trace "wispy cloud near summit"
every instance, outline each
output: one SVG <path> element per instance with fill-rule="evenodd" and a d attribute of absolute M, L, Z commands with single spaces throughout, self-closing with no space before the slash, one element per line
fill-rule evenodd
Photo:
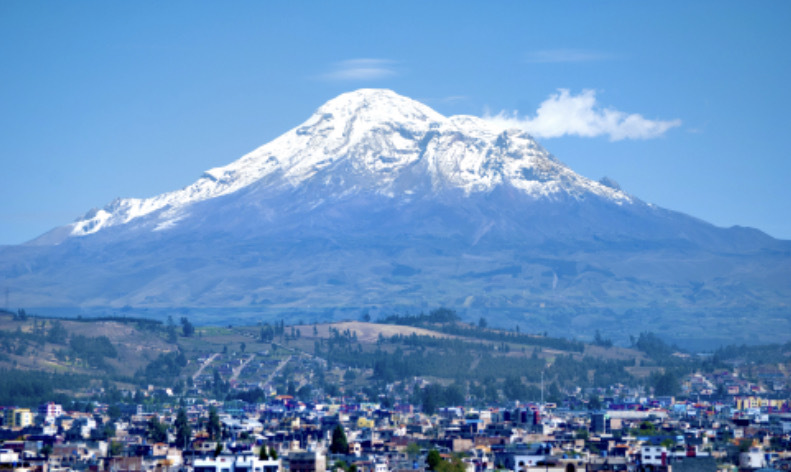
<path fill-rule="evenodd" d="M 396 75 L 394 67 L 395 61 L 387 59 L 361 58 L 356 59 L 350 59 L 335 63 L 330 71 L 320 76 L 327 80 L 347 81 L 362 80 L 371 80 L 384 78 Z"/>
<path fill-rule="evenodd" d="M 557 93 L 552 95 L 539 106 L 535 117 L 530 118 L 524 117 L 520 118 L 516 112 L 511 113 L 501 112 L 494 116 L 486 116 L 485 119 L 503 128 L 515 128 L 522 129 L 539 138 L 553 138 L 569 135 L 584 137 L 608 136 L 611 141 L 617 141 L 625 139 L 648 139 L 660 137 L 668 130 L 681 125 L 681 120 L 650 120 L 637 113 L 630 114 L 610 108 L 598 107 L 595 90 L 583 90 L 579 95 L 572 95 L 568 89 L 559 89 Z"/>

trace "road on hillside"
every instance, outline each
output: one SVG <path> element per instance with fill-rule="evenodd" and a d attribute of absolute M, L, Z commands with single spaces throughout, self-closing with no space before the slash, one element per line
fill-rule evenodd
<path fill-rule="evenodd" d="M 237 380 L 242 371 L 254 358 L 256 354 L 252 354 L 247 358 L 237 367 L 232 370 L 232 375 L 229 381 L 233 382 Z"/>
<path fill-rule="evenodd" d="M 276 368 L 261 385 L 264 386 L 271 383 L 271 382 L 278 372 L 284 368 L 287 363 L 291 360 L 293 356 L 290 355 L 282 361 L 281 362 Z"/>
<path fill-rule="evenodd" d="M 205 368 L 213 362 L 213 360 L 220 354 L 218 353 L 214 353 L 205 361 L 203 363 L 192 377 L 194 382 L 200 376 Z"/>

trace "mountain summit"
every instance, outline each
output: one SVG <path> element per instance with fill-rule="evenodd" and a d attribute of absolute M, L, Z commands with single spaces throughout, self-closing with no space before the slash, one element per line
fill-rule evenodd
<path fill-rule="evenodd" d="M 321 106 L 306 122 L 230 164 L 206 171 L 196 182 L 180 190 L 145 199 L 120 199 L 26 245 L 0 248 L 0 275 L 21 307 L 102 314 L 122 307 L 164 316 L 175 307 L 206 319 L 281 318 L 320 320 L 424 310 L 442 305 L 458 310 L 469 319 L 488 318 L 490 324 L 585 338 L 597 329 L 623 338 L 646 330 L 699 342 L 748 342 L 778 340 L 791 330 L 791 245 L 749 228 L 719 228 L 694 218 L 645 203 L 621 190 L 610 178 L 597 182 L 580 176 L 552 156 L 524 131 L 498 129 L 486 121 L 472 116 L 445 117 L 425 105 L 387 90 L 364 89 L 340 95 Z"/>
<path fill-rule="evenodd" d="M 91 211 L 72 225 L 71 236 L 82 236 L 159 212 L 155 229 L 166 229 L 183 216 L 191 204 L 229 194 L 258 183 L 285 190 L 312 182 L 326 187 L 317 190 L 316 198 L 330 198 L 365 190 L 396 198 L 428 191 L 436 193 L 453 189 L 467 194 L 491 192 L 497 186 L 508 186 L 533 197 L 551 197 L 563 194 L 581 199 L 589 194 L 607 198 L 617 203 L 632 202 L 631 197 L 618 190 L 579 176 L 555 159 L 527 134 L 518 130 L 499 130 L 480 118 L 469 116 L 444 117 L 425 105 L 387 90 L 365 89 L 341 95 L 320 107 L 306 122 L 227 166 L 210 169 L 195 183 L 181 190 L 146 199 L 124 199 L 115 201 L 103 209 Z"/>

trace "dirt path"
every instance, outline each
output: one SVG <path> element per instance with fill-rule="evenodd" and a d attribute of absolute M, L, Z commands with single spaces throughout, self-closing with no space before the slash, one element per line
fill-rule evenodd
<path fill-rule="evenodd" d="M 260 384 L 262 385 L 266 385 L 271 383 L 272 379 L 276 376 L 278 372 L 284 368 L 287 363 L 291 360 L 293 356 L 289 356 L 283 360 L 269 376 L 265 381 Z"/>
<path fill-rule="evenodd" d="M 248 358 L 243 361 L 239 366 L 233 369 L 233 373 L 230 379 L 231 382 L 236 381 L 244 368 L 254 359 L 255 355 L 256 354 L 251 354 Z"/>
<path fill-rule="evenodd" d="M 194 382 L 200 376 L 205 368 L 213 362 L 215 358 L 220 354 L 218 353 L 214 353 L 203 363 L 192 377 Z"/>

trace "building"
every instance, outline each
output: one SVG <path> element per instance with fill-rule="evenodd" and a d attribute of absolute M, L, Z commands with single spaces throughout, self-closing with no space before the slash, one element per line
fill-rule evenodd
<path fill-rule="evenodd" d="M 50 402 L 43 404 L 38 407 L 38 415 L 43 418 L 45 422 L 53 422 L 57 418 L 63 415 L 63 410 L 61 405 L 53 402 Z"/>
<path fill-rule="evenodd" d="M 320 452 L 314 451 L 309 452 L 293 452 L 288 455 L 289 467 L 290 472 L 326 472 L 326 456 Z"/>
<path fill-rule="evenodd" d="M 495 459 L 495 463 L 501 465 L 505 468 L 517 472 L 526 472 L 529 468 L 545 462 L 550 454 L 550 449 L 541 445 L 533 445 L 527 446 L 523 444 L 515 446 L 508 446 L 504 448 L 493 448 Z"/>
<path fill-rule="evenodd" d="M 591 415 L 590 433 L 607 434 L 611 434 L 611 424 L 610 417 L 607 413 L 603 412 L 596 412 Z"/>
<path fill-rule="evenodd" d="M 280 461 L 276 459 L 261 460 L 251 454 L 244 454 L 242 455 L 221 455 L 215 458 L 210 458 L 196 459 L 194 463 L 194 472 L 280 472 Z"/>
<path fill-rule="evenodd" d="M 33 415 L 29 409 L 25 408 L 16 408 L 12 409 L 8 409 L 4 411 L 4 426 L 12 428 L 23 428 L 33 424 Z"/>
<path fill-rule="evenodd" d="M 748 452 L 744 452 L 740 454 L 739 459 L 739 467 L 743 469 L 756 469 L 766 467 L 767 465 L 764 453 L 758 448 L 751 448 Z"/>
<path fill-rule="evenodd" d="M 19 454 L 11 449 L 0 449 L 0 464 L 12 464 L 16 463 L 19 459 Z"/>
<path fill-rule="evenodd" d="M 667 457 L 669 456 L 666 448 L 661 446 L 644 446 L 641 448 L 640 459 L 641 464 L 645 466 L 666 466 L 668 463 Z"/>

